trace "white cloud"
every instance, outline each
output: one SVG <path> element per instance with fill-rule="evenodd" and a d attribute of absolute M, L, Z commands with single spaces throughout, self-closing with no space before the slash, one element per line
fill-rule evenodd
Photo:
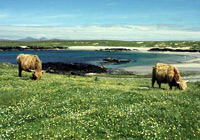
<path fill-rule="evenodd" d="M 42 18 L 50 19 L 55 18 L 69 18 L 74 17 L 78 17 L 81 15 L 75 14 L 59 14 L 57 15 L 46 15 L 39 17 Z"/>
<path fill-rule="evenodd" d="M 9 15 L 7 13 L 0 13 L 0 18 L 5 18 Z"/>
<path fill-rule="evenodd" d="M 200 40 L 200 31 L 186 30 L 172 27 L 164 25 L 154 26 L 145 26 L 133 25 L 119 26 L 115 25 L 117 26 L 87 26 L 65 27 L 53 27 L 31 26 L 0 26 L 0 39 L 11 39 L 13 40 L 28 37 L 32 37 L 36 38 L 45 37 L 49 39 L 55 38 L 59 39 L 74 40 L 82 40 L 80 39 L 87 40 L 93 40 L 97 39 L 108 40 L 118 40 L 139 41 L 137 40 L 144 41 L 151 41 L 174 40 Z"/>

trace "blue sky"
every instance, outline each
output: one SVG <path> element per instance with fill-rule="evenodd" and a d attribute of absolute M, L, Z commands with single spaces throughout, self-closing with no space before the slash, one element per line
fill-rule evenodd
<path fill-rule="evenodd" d="M 0 38 L 5 39 L 18 39 L 27 36 L 38 38 L 42 37 L 66 39 L 106 39 L 129 40 L 200 40 L 200 0 L 0 0 Z M 72 36 L 68 35 L 73 32 Z M 95 30 L 91 30 L 95 28 Z"/>

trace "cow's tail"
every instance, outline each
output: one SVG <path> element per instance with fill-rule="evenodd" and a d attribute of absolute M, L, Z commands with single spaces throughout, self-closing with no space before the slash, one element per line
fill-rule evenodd
<path fill-rule="evenodd" d="M 18 64 L 20 64 L 21 60 L 20 61 L 21 55 L 21 54 L 17 56 L 17 60 L 16 58 Z"/>

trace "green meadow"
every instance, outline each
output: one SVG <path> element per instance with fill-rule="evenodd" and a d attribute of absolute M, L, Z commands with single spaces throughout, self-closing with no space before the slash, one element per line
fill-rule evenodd
<path fill-rule="evenodd" d="M 62 75 L 45 73 L 40 81 L 35 81 L 31 80 L 31 73 L 23 72 L 22 77 L 18 77 L 17 66 L 9 64 L 0 63 L 0 139 L 78 139 L 140 139 L 158 139 L 162 140 L 165 139 L 169 140 L 174 139 L 180 140 L 184 139 L 193 140 L 200 140 L 200 82 L 192 83 L 188 83 L 188 89 L 185 91 L 179 91 L 177 88 L 170 91 L 168 85 L 164 84 L 160 90 L 156 84 L 156 88 L 151 88 L 151 81 L 150 77 L 129 75 L 130 76 L 106 76 L 102 75 L 90 76 L 84 76 Z"/>
<path fill-rule="evenodd" d="M 172 47 L 174 48 L 179 47 L 188 47 L 192 49 L 200 49 L 200 41 L 127 41 L 109 40 L 48 40 L 46 41 L 0 41 L 0 47 L 8 47 L 27 46 L 67 46 L 65 47 L 70 46 L 115 46 L 134 47 L 161 47 L 159 48 Z"/>

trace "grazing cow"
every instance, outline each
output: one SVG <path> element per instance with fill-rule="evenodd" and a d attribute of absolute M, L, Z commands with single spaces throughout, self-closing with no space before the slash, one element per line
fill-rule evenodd
<path fill-rule="evenodd" d="M 22 75 L 22 70 L 29 72 L 32 72 L 32 76 L 34 77 L 31 77 L 35 80 L 40 80 L 43 72 L 42 69 L 42 65 L 40 60 L 37 55 L 21 54 L 17 56 L 17 60 L 19 72 L 19 77 L 23 76 Z"/>
<path fill-rule="evenodd" d="M 187 88 L 187 84 L 185 83 L 188 81 L 183 81 L 179 72 L 177 68 L 173 66 L 161 63 L 157 63 L 153 68 L 152 73 L 152 87 L 154 87 L 154 84 L 156 80 L 159 86 L 160 89 L 161 87 L 161 83 L 168 83 L 170 87 L 171 91 L 172 90 L 172 86 L 178 87 L 181 90 L 185 90 Z"/>

